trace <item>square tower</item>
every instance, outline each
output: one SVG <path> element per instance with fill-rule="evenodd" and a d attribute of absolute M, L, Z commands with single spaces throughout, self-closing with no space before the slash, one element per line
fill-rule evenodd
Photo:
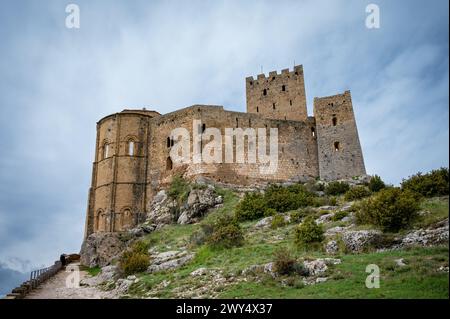
<path fill-rule="evenodd" d="M 366 174 L 363 156 L 354 115 L 350 91 L 345 91 L 344 93 L 332 96 L 318 98 L 314 98 L 314 115 L 316 123 L 318 154 L 320 179 L 324 180 L 334 180 L 350 178 L 357 176 L 361 176 Z"/>
<path fill-rule="evenodd" d="M 252 76 L 246 78 L 246 92 L 247 112 L 259 114 L 266 118 L 273 119 L 286 120 L 305 121 L 307 118 L 306 98 L 305 91 L 303 69 L 302 65 L 294 66 L 294 70 L 290 72 L 289 69 L 283 69 L 279 75 L 276 71 L 270 72 L 268 77 L 263 74 L 258 74 L 256 81 Z"/>

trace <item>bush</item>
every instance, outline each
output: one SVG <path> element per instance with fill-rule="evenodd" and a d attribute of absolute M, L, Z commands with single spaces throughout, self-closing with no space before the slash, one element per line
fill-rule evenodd
<path fill-rule="evenodd" d="M 286 224 L 285 220 L 283 215 L 278 214 L 274 216 L 273 217 L 271 223 L 271 228 L 274 229 L 285 226 Z"/>
<path fill-rule="evenodd" d="M 337 221 L 341 220 L 345 217 L 348 216 L 348 212 L 346 211 L 339 211 L 337 212 L 333 215 L 331 219 L 333 220 L 331 221 Z"/>
<path fill-rule="evenodd" d="M 315 195 L 310 192 L 301 184 L 296 184 L 285 187 L 274 185 L 269 186 L 264 194 L 253 192 L 255 193 L 247 193 L 241 201 L 237 204 L 235 211 L 236 218 L 240 221 L 248 220 L 252 220 L 273 215 L 277 212 L 285 212 L 308 206 L 314 204 Z"/>
<path fill-rule="evenodd" d="M 275 209 L 278 212 L 285 212 L 297 209 L 301 207 L 305 207 L 313 204 L 313 199 L 314 195 L 306 189 L 307 188 L 300 184 L 296 184 L 285 187 L 274 185 L 269 186 L 264 195 L 264 197 L 267 207 Z"/>
<path fill-rule="evenodd" d="M 410 224 L 415 218 L 420 207 L 420 199 L 417 194 L 408 190 L 402 190 L 398 188 L 384 188 L 372 197 L 362 201 L 358 207 L 359 209 L 356 213 L 356 219 L 359 224 L 372 224 L 379 227 L 384 231 L 397 231 L 410 225 Z"/>
<path fill-rule="evenodd" d="M 376 175 L 372 176 L 368 184 L 368 186 L 369 190 L 373 192 L 377 192 L 386 187 L 385 183 L 383 181 L 380 176 Z"/>
<path fill-rule="evenodd" d="M 370 190 L 364 186 L 356 186 L 351 188 L 345 193 L 344 198 L 347 201 L 352 201 L 357 200 L 370 196 L 371 194 Z"/>
<path fill-rule="evenodd" d="M 179 175 L 175 175 L 172 180 L 169 187 L 168 192 L 168 196 L 173 199 L 176 199 L 179 203 L 182 202 L 187 199 L 188 194 L 189 196 L 190 189 L 189 184 L 183 177 Z"/>
<path fill-rule="evenodd" d="M 311 208 L 307 207 L 307 208 L 300 209 L 292 212 L 290 214 L 290 219 L 292 223 L 297 223 L 301 222 L 302 219 L 307 216 L 311 216 L 315 214 L 316 212 Z"/>
<path fill-rule="evenodd" d="M 426 197 L 439 196 L 449 195 L 449 168 L 440 168 L 440 169 L 432 171 L 426 174 L 418 173 L 410 177 L 402 182 L 401 185 L 402 189 L 409 190 L 416 192 Z"/>
<path fill-rule="evenodd" d="M 350 188 L 349 184 L 345 183 L 346 182 L 333 181 L 328 184 L 325 189 L 325 193 L 328 195 L 340 195 L 346 193 L 349 189 Z"/>
<path fill-rule="evenodd" d="M 298 226 L 295 229 L 295 243 L 300 246 L 307 244 L 315 243 L 319 243 L 323 241 L 324 237 L 324 233 L 322 225 L 317 225 L 313 217 L 309 216 Z"/>
<path fill-rule="evenodd" d="M 264 217 L 268 208 L 266 205 L 263 194 L 254 192 L 250 193 L 246 193 L 244 197 L 237 205 L 235 211 L 235 215 L 237 219 L 241 221 L 248 220 L 252 220 Z"/>
<path fill-rule="evenodd" d="M 119 261 L 119 268 L 121 273 L 126 276 L 145 271 L 148 267 L 150 263 L 148 252 L 148 245 L 141 241 L 134 243 L 129 250 L 126 250 L 122 255 Z"/>
<path fill-rule="evenodd" d="M 243 232 L 240 226 L 237 221 L 233 218 L 229 216 L 220 216 L 212 225 L 212 231 L 210 235 L 206 238 L 206 243 L 212 247 L 219 248 L 230 248 L 236 246 L 241 246 L 244 242 L 244 237 Z"/>
<path fill-rule="evenodd" d="M 274 253 L 274 272 L 281 275 L 289 275 L 293 273 L 294 269 L 294 265 L 296 264 L 296 260 L 293 258 L 288 250 L 284 248 L 283 248 L 276 250 Z"/>

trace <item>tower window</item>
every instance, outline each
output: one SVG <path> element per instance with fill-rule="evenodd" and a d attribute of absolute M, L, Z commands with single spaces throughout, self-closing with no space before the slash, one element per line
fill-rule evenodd
<path fill-rule="evenodd" d="M 202 126 L 202 131 L 200 132 L 204 133 L 206 129 L 206 124 L 203 123 Z"/>
<path fill-rule="evenodd" d="M 286 86 L 284 85 L 282 85 L 282 91 L 286 91 Z"/>
<path fill-rule="evenodd" d="M 334 148 L 336 152 L 340 150 L 340 143 L 338 142 L 334 142 Z"/>
<path fill-rule="evenodd" d="M 273 104 L 273 108 L 275 111 L 276 107 L 275 103 L 273 103 Z"/>
<path fill-rule="evenodd" d="M 263 91 L 263 95 L 266 96 L 267 94 L 267 89 L 264 89 Z"/>
<path fill-rule="evenodd" d="M 272 80 L 275 80 L 275 77 L 272 77 Z"/>
<path fill-rule="evenodd" d="M 239 125 L 238 118 L 236 118 L 236 127 L 240 126 Z"/>
<path fill-rule="evenodd" d="M 256 108 L 257 113 L 259 113 L 259 107 Z"/>
<path fill-rule="evenodd" d="M 134 156 L 135 154 L 135 142 L 133 140 L 129 140 L 131 141 L 128 141 L 128 155 L 130 156 Z"/>
<path fill-rule="evenodd" d="M 169 148 L 171 145 L 171 138 L 169 137 L 167 137 L 167 147 Z"/>
<path fill-rule="evenodd" d="M 337 117 L 335 116 L 333 116 L 332 121 L 333 126 L 336 126 L 337 124 Z"/>
<path fill-rule="evenodd" d="M 315 137 L 315 128 L 313 127 L 311 127 L 311 133 L 312 137 Z"/>
<path fill-rule="evenodd" d="M 292 107 L 292 100 L 289 101 L 289 102 Z"/>
<path fill-rule="evenodd" d="M 170 141 L 170 146 L 173 146 L 174 144 L 174 140 L 172 137 Z"/>
<path fill-rule="evenodd" d="M 248 83 L 251 85 L 253 85 L 253 82 L 251 81 Z"/>
<path fill-rule="evenodd" d="M 103 150 L 102 159 L 105 159 L 109 157 L 109 144 L 107 143 L 106 142 L 103 146 Z"/>

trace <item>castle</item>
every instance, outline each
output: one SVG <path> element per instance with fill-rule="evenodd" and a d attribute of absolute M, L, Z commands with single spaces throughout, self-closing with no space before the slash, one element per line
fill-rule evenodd
<path fill-rule="evenodd" d="M 86 219 L 85 237 L 95 232 L 119 232 L 133 227 L 144 220 L 152 198 L 162 186 L 166 185 L 176 173 L 191 179 L 204 178 L 220 183 L 245 186 L 257 183 L 297 181 L 319 178 L 325 180 L 333 180 L 365 175 L 365 167 L 352 105 L 350 91 L 328 97 L 314 98 L 313 117 L 309 117 L 307 111 L 303 69 L 301 65 L 291 70 L 285 69 L 279 74 L 275 71 L 270 73 L 246 78 L 246 113 L 223 110 L 223 106 L 205 105 L 194 105 L 165 115 L 149 110 L 127 110 L 106 116 L 98 122 L 95 153 Z M 208 127 L 219 128 L 223 135 L 225 128 L 278 128 L 278 169 L 272 174 L 261 174 L 257 163 L 175 163 L 169 153 L 178 140 L 171 133 L 174 128 L 185 128 L 193 135 L 193 120 L 201 121 L 201 133 Z"/>

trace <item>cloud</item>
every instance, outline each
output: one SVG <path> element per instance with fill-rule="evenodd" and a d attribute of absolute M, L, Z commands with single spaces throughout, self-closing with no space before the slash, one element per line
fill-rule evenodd
<path fill-rule="evenodd" d="M 31 261 L 33 267 L 51 263 L 63 252 L 77 252 L 81 244 L 94 149 L 96 121 L 106 115 L 127 108 L 145 108 L 165 113 L 197 103 L 224 105 L 228 110 L 245 111 L 245 77 L 259 73 L 291 67 L 295 63 L 304 65 L 308 108 L 311 115 L 313 97 L 336 94 L 350 88 L 368 172 L 379 174 L 390 183 L 398 183 L 402 177 L 448 164 L 448 2 L 380 1 L 381 29 L 369 31 L 364 24 L 366 3 L 359 1 L 188 1 L 133 1 L 75 1 L 81 8 L 81 29 L 71 30 L 64 28 L 65 2 L 4 1 L 0 18 L 0 150 L 0 260 L 16 257 Z"/>

